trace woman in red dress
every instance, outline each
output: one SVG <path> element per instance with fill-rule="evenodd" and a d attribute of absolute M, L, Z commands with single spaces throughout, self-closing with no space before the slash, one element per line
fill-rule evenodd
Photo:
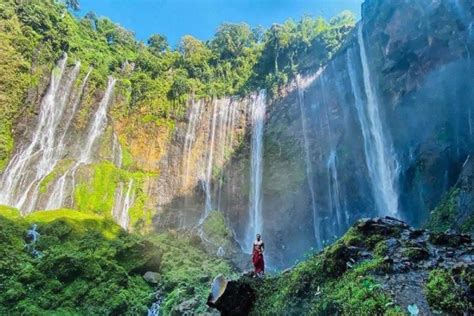
<path fill-rule="evenodd" d="M 264 259 L 263 255 L 264 249 L 264 244 L 260 234 L 256 234 L 256 239 L 253 243 L 252 256 L 252 262 L 254 266 L 254 272 L 256 276 L 261 277 L 264 275 Z"/>

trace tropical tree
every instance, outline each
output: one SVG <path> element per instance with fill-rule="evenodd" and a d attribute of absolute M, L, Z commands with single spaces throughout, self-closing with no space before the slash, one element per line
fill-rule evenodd
<path fill-rule="evenodd" d="M 153 34 L 148 40 L 147 42 L 151 51 L 156 55 L 158 55 L 165 51 L 169 49 L 168 39 L 164 36 L 159 34 Z"/>

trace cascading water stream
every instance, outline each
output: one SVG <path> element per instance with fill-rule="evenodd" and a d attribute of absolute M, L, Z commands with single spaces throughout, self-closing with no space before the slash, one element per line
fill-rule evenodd
<path fill-rule="evenodd" d="M 107 88 L 103 97 L 95 114 L 93 122 L 89 130 L 88 135 L 86 139 L 86 143 L 83 150 L 82 150 L 79 158 L 79 162 L 84 163 L 90 163 L 93 158 L 93 151 L 94 145 L 102 135 L 105 129 L 107 122 L 107 113 L 108 107 L 113 91 L 115 85 L 116 79 L 112 77 L 109 77 L 108 84 Z"/>
<path fill-rule="evenodd" d="M 68 117 L 67 122 L 64 127 L 62 135 L 61 135 L 58 147 L 56 152 L 59 160 L 64 153 L 66 148 L 65 149 L 66 144 L 65 144 L 67 132 L 68 132 L 78 108 L 86 85 L 88 81 L 90 75 L 92 71 L 92 68 L 90 68 L 87 73 L 83 80 L 79 89 L 74 99 L 72 108 L 70 112 Z"/>
<path fill-rule="evenodd" d="M 78 159 L 71 168 L 66 171 L 56 182 L 53 188 L 46 205 L 47 210 L 57 209 L 64 206 L 65 200 L 68 195 L 73 192 L 75 184 L 75 175 L 80 166 L 92 162 L 93 158 L 93 147 L 96 142 L 102 135 L 105 129 L 107 120 L 107 111 L 113 91 L 116 80 L 110 76 L 107 88 L 96 112 L 93 120 L 86 137 L 86 146 L 81 152 Z"/>
<path fill-rule="evenodd" d="M 325 103 L 325 116 L 328 135 L 329 149 L 329 153 L 327 163 L 326 163 L 328 179 L 328 193 L 329 211 L 335 216 L 336 220 L 332 233 L 333 237 L 337 235 L 334 233 L 342 233 L 345 229 L 344 225 L 347 225 L 348 221 L 348 214 L 344 212 L 343 208 L 341 206 L 341 197 L 339 187 L 339 181 L 337 169 L 337 155 L 333 139 L 331 124 L 329 117 L 330 103 L 326 99 L 326 80 L 323 72 L 320 78 L 321 86 L 321 98 L 324 105 Z M 342 222 L 345 221 L 345 224 Z"/>
<path fill-rule="evenodd" d="M 208 155 L 206 171 L 204 183 L 205 199 L 205 203 L 204 216 L 202 217 L 200 222 L 202 223 L 212 210 L 212 196 L 211 185 L 213 165 L 214 153 L 214 147 L 216 127 L 217 116 L 218 110 L 218 101 L 216 100 L 213 105 L 213 109 L 212 120 L 210 124 L 210 143 L 208 143 Z"/>
<path fill-rule="evenodd" d="M 11 205 L 21 210 L 24 214 L 32 211 L 35 207 L 39 192 L 39 186 L 41 182 L 54 168 L 61 157 L 64 147 L 61 143 L 61 138 L 57 137 L 67 104 L 73 88 L 73 85 L 80 71 L 80 64 L 78 61 L 70 73 L 66 77 L 65 73 L 67 58 L 66 53 L 63 58 L 59 61 L 56 69 L 52 71 L 51 80 L 48 89 L 41 102 L 39 116 L 37 126 L 30 143 L 23 149 L 18 151 L 9 163 L 0 181 L 0 204 Z"/>
<path fill-rule="evenodd" d="M 261 190 L 262 188 L 263 164 L 263 136 L 266 111 L 266 90 L 262 90 L 254 97 L 251 108 L 251 124 L 252 128 L 251 147 L 250 185 L 249 204 L 249 219 L 245 241 L 245 247 L 244 251 L 248 251 L 250 249 L 256 234 L 261 234 L 263 229 L 262 202 Z"/>
<path fill-rule="evenodd" d="M 309 148 L 309 142 L 307 132 L 306 123 L 304 109 L 304 93 L 301 81 L 301 77 L 298 75 L 296 78 L 298 94 L 298 101 L 300 112 L 303 137 L 305 154 L 305 159 L 306 173 L 307 181 L 311 196 L 311 204 L 313 215 L 313 220 L 314 234 L 316 242 L 317 247 L 320 248 L 322 247 L 322 243 L 320 235 L 320 217 L 316 206 L 315 193 L 314 187 L 312 179 L 313 174 Z"/>
<path fill-rule="evenodd" d="M 347 56 L 348 68 L 351 85 L 355 100 L 355 105 L 357 112 L 363 135 L 365 156 L 374 196 L 377 206 L 379 214 L 388 215 L 398 217 L 398 196 L 396 191 L 397 171 L 397 162 L 395 156 L 391 152 L 384 134 L 375 91 L 372 85 L 371 76 L 363 36 L 362 24 L 360 24 L 357 31 L 360 57 L 366 101 L 365 106 L 362 99 L 357 80 L 354 64 L 351 55 L 351 50 L 348 51 Z"/>
<path fill-rule="evenodd" d="M 115 165 L 119 168 L 123 167 L 122 166 L 123 154 L 121 145 L 118 138 L 117 134 L 114 131 L 112 138 L 112 159 Z"/>
<path fill-rule="evenodd" d="M 186 186 L 188 182 L 189 176 L 189 170 L 190 166 L 191 158 L 192 147 L 194 143 L 196 135 L 196 130 L 201 117 L 202 101 L 200 100 L 196 102 L 193 99 L 192 103 L 189 116 L 189 123 L 187 127 L 183 152 L 183 158 L 184 156 L 183 162 L 184 164 L 183 169 L 183 185 Z"/>
<path fill-rule="evenodd" d="M 130 221 L 129 211 L 133 204 L 135 200 L 135 192 L 133 188 L 134 184 L 133 179 L 129 181 L 126 193 L 124 195 L 124 186 L 122 182 L 119 184 L 119 188 L 116 193 L 114 206 L 112 210 L 112 215 L 116 222 L 124 229 L 128 229 Z"/>
<path fill-rule="evenodd" d="M 340 197 L 340 193 L 338 175 L 336 161 L 336 154 L 335 150 L 332 150 L 327 161 L 328 181 L 329 200 L 330 204 L 330 210 L 336 215 L 337 223 L 337 227 L 333 230 L 339 233 L 343 233 L 344 225 L 348 226 L 349 215 L 346 210 L 345 212 L 341 206 Z"/>

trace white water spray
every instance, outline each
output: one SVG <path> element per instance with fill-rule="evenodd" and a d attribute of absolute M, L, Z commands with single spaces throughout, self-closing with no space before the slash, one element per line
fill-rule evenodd
<path fill-rule="evenodd" d="M 251 150 L 250 186 L 249 203 L 249 220 L 245 243 L 245 247 L 244 251 L 250 249 L 255 236 L 262 233 L 263 227 L 262 204 L 262 198 L 261 193 L 263 170 L 263 137 L 266 109 L 266 90 L 262 90 L 254 97 L 251 109 L 251 121 L 252 127 Z"/>
<path fill-rule="evenodd" d="M 107 118 L 107 111 L 113 91 L 115 83 L 115 79 L 109 77 L 108 85 L 103 97 L 99 105 L 99 107 L 95 115 L 86 137 L 86 146 L 80 154 L 78 159 L 61 177 L 57 179 L 47 202 L 46 207 L 47 210 L 51 210 L 60 208 L 64 206 L 67 196 L 73 193 L 75 185 L 75 175 L 80 166 L 92 162 L 94 152 L 93 147 L 95 143 L 102 135 L 105 129 Z"/>
<path fill-rule="evenodd" d="M 119 187 L 116 193 L 114 206 L 112 210 L 112 215 L 116 222 L 123 228 L 127 230 L 129 226 L 130 220 L 129 211 L 133 204 L 135 200 L 135 192 L 133 188 L 134 184 L 133 179 L 129 181 L 127 190 L 124 195 L 124 184 L 120 181 Z"/>
<path fill-rule="evenodd" d="M 314 234 L 316 242 L 317 247 L 320 248 L 322 247 L 322 241 L 320 235 L 320 217 L 316 205 L 314 185 L 312 179 L 313 173 L 311 161 L 310 157 L 309 142 L 307 133 L 306 120 L 306 115 L 304 111 L 304 98 L 303 94 L 304 92 L 302 86 L 301 77 L 298 75 L 296 78 L 298 94 L 298 101 L 300 112 L 302 130 L 303 136 L 305 155 L 306 174 L 308 186 L 310 191 L 311 197 L 311 204 L 313 216 L 313 220 Z"/>
<path fill-rule="evenodd" d="M 63 55 L 65 56 L 60 60 L 56 69 L 52 71 L 51 80 L 47 91 L 41 102 L 40 111 L 37 126 L 30 143 L 24 148 L 19 150 L 10 161 L 0 181 L 0 204 L 11 205 L 21 210 L 23 214 L 31 212 L 35 208 L 39 193 L 39 187 L 41 182 L 54 168 L 62 156 L 64 147 L 61 143 L 61 138 L 57 138 L 73 86 L 75 81 L 80 70 L 80 64 L 78 61 L 70 73 L 66 77 L 65 72 L 67 59 L 67 55 Z"/>
<path fill-rule="evenodd" d="M 201 118 L 202 108 L 203 108 L 201 99 L 197 102 L 193 100 L 192 103 L 189 116 L 189 121 L 185 137 L 185 141 L 183 151 L 183 158 L 184 156 L 183 162 L 184 166 L 183 167 L 183 185 L 186 186 L 188 182 L 189 177 L 189 173 L 191 158 L 192 148 L 195 141 L 196 134 L 196 130 L 199 122 Z"/>
<path fill-rule="evenodd" d="M 356 72 L 349 52 L 347 53 L 349 75 L 355 100 L 355 105 L 357 112 L 363 135 L 365 156 L 374 196 L 377 206 L 379 214 L 383 215 L 398 216 L 398 196 L 396 191 L 397 171 L 397 162 L 394 154 L 392 154 L 389 146 L 384 134 L 375 91 L 372 85 L 371 76 L 363 36 L 362 24 L 358 26 L 358 39 L 360 56 L 366 100 L 366 104 L 363 103 L 357 82 Z"/>

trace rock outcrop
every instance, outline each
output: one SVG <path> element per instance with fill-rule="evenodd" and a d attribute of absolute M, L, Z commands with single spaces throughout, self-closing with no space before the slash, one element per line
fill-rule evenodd
<path fill-rule="evenodd" d="M 264 307 L 275 298 L 283 313 L 318 311 L 317 313 L 328 312 L 328 308 L 337 313 L 348 313 L 341 302 L 348 301 L 356 304 L 358 299 L 368 299 L 372 297 L 358 297 L 356 285 L 350 292 L 334 292 L 339 287 L 338 282 L 350 282 L 350 275 L 356 274 L 355 285 L 361 283 L 363 289 L 367 286 L 370 292 L 380 291 L 379 295 L 386 295 L 386 309 L 395 307 L 400 311 L 406 311 L 410 305 L 419 310 L 421 315 L 429 315 L 434 311 L 442 311 L 455 314 L 470 313 L 474 312 L 473 298 L 474 292 L 474 244 L 470 236 L 448 232 L 444 233 L 435 233 L 425 230 L 413 228 L 401 221 L 388 217 L 383 218 L 363 219 L 354 224 L 347 234 L 333 245 L 282 274 L 260 280 L 244 276 L 237 280 L 228 281 L 216 278 L 212 294 L 209 299 L 209 304 L 226 314 L 233 314 L 237 310 L 252 314 L 252 309 L 248 306 L 255 306 L 254 313 L 272 312 L 271 307 Z M 446 290 L 457 294 L 450 301 L 447 297 L 439 301 L 440 296 L 447 295 Z M 378 306 L 376 312 L 384 312 Z M 441 276 L 447 276 L 446 281 Z"/>

